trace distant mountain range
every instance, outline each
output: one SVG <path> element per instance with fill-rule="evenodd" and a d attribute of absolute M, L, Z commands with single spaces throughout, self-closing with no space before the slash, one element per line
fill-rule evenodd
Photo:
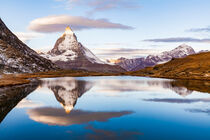
<path fill-rule="evenodd" d="M 56 70 L 57 66 L 51 62 L 51 61 L 40 56 L 38 53 L 31 49 L 16 37 L 6 26 L 0 18 L 0 73 L 28 73 L 46 71 L 52 70 Z"/>
<path fill-rule="evenodd" d="M 159 54 L 154 55 L 150 55 L 146 57 L 130 59 L 123 58 L 123 57 L 116 60 L 115 63 L 116 64 L 120 66 L 128 71 L 137 71 L 146 67 L 149 67 L 154 66 L 161 63 L 165 63 L 169 61 L 174 58 L 181 58 L 185 57 L 189 55 L 195 54 L 195 52 L 193 48 L 187 45 L 183 44 L 174 49 L 170 51 L 166 51 Z"/>
<path fill-rule="evenodd" d="M 133 72 L 129 72 L 129 75 L 133 75 L 158 77 L 171 78 L 190 79 L 195 79 L 210 80 L 210 52 L 202 52 L 204 53 L 199 53 L 192 55 L 190 55 L 184 58 L 175 58 L 170 61 L 166 63 L 157 65 L 153 67 L 149 67 L 138 71 Z"/>
<path fill-rule="evenodd" d="M 93 54 L 88 48 L 84 47 L 81 43 L 77 41 L 77 38 L 73 31 L 72 31 L 70 27 L 67 27 L 64 34 L 57 40 L 53 49 L 46 54 L 42 54 L 40 55 L 48 59 L 49 59 L 61 68 L 63 69 L 78 70 L 83 70 L 101 72 L 107 73 L 114 72 L 114 73 L 119 72 L 125 72 L 125 70 L 119 66 L 117 65 L 112 65 L 102 61 Z"/>

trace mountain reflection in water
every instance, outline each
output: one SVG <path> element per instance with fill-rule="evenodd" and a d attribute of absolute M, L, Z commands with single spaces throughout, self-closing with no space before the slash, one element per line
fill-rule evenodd
<path fill-rule="evenodd" d="M 164 79 L 140 80 L 126 80 L 112 79 L 108 80 L 109 79 L 105 80 L 97 81 L 97 85 L 101 88 L 97 89 L 100 91 L 111 92 L 117 92 L 136 91 L 157 91 L 157 89 L 169 89 L 181 96 L 184 97 L 188 96 L 188 95 L 192 94 L 193 91 L 197 91 L 210 93 L 210 81 L 206 81 L 190 80 L 168 80 Z"/>
<path fill-rule="evenodd" d="M 63 79 L 50 80 L 46 80 L 42 81 L 42 82 L 41 86 L 43 87 L 45 86 L 52 90 L 58 102 L 62 105 L 66 112 L 66 113 L 70 113 L 70 112 L 74 107 L 76 103 L 78 98 L 80 97 L 86 92 L 92 88 L 93 85 L 94 84 L 88 81 L 77 80 L 74 78 L 61 78 Z"/>
<path fill-rule="evenodd" d="M 161 88 L 169 89 L 180 95 L 184 97 L 190 94 L 194 91 L 201 91 L 210 93 L 210 81 L 186 80 L 153 80 L 149 81 L 139 80 L 133 80 L 131 81 L 115 79 L 108 80 L 102 80 L 96 83 L 94 81 L 90 81 L 78 80 L 74 78 L 70 78 L 61 78 L 45 80 L 42 80 L 40 86 L 42 87 L 46 87 L 52 90 L 57 100 L 63 107 L 68 114 L 72 110 L 76 103 L 78 98 L 82 96 L 83 94 L 89 90 L 96 84 L 100 85 L 101 89 L 98 90 L 109 92 L 110 91 L 114 92 L 121 91 L 119 92 L 126 91 L 135 91 L 150 90 L 154 90 L 158 87 L 163 87 Z M 38 87 L 38 82 L 34 82 L 25 85 L 2 88 L 0 88 L 0 110 L 1 108 L 0 122 L 10 110 L 17 105 L 18 101 L 19 102 Z M 209 100 L 205 99 L 195 99 L 191 100 L 179 99 L 150 99 L 146 101 L 162 102 L 181 103 L 187 103 L 203 101 L 204 102 L 210 102 Z M 142 86 L 144 83 L 149 87 Z"/>
<path fill-rule="evenodd" d="M 57 100 L 63 107 L 68 114 L 72 110 L 76 103 L 78 98 L 80 98 L 83 94 L 89 90 L 96 84 L 100 86 L 100 90 L 99 88 L 98 91 L 112 92 L 133 91 L 154 90 L 158 87 L 169 89 L 180 95 L 184 97 L 190 94 L 194 91 L 198 91 L 210 93 L 210 81 L 184 80 L 153 80 L 149 81 L 141 80 L 133 80 L 131 81 L 115 79 L 109 79 L 105 80 L 97 81 L 97 83 L 93 81 L 78 80 L 74 78 L 70 78 L 66 77 L 68 78 L 46 79 L 41 81 L 40 86 L 42 87 L 46 87 L 52 90 Z M 39 82 L 34 82 L 25 85 L 2 88 L 0 88 L 0 108 L 1 112 L 0 117 L 0 121 L 2 121 L 6 114 L 14 107 L 24 98 L 38 87 Z M 163 102 L 180 103 L 190 103 L 203 101 L 204 102 L 210 102 L 208 99 L 191 99 L 193 100 L 185 99 L 147 99 L 147 101 Z M 145 85 L 146 83 L 146 87 L 141 85 Z"/>
<path fill-rule="evenodd" d="M 24 98 L 29 94 L 35 90 L 38 87 L 39 83 L 38 81 L 34 81 L 29 84 L 27 84 L 16 86 L 0 88 L 0 122 L 2 122 L 2 121 L 9 112 Z"/>

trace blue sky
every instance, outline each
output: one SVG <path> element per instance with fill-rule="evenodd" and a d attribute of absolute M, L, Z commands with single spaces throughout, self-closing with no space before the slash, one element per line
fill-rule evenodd
<path fill-rule="evenodd" d="M 0 10 L 0 16 L 10 29 L 15 33 L 32 48 L 36 50 L 48 50 L 53 47 L 57 38 L 61 36 L 64 31 L 66 25 L 70 24 L 73 28 L 77 36 L 79 41 L 98 55 L 105 57 L 110 53 L 113 57 L 117 57 L 125 55 L 129 57 L 143 56 L 149 53 L 153 53 L 172 49 L 183 43 L 191 45 L 195 50 L 208 49 L 210 50 L 210 21 L 209 17 L 210 9 L 210 0 L 135 0 L 17 0 L 5 0 L 1 1 Z M 48 30 L 43 32 L 43 27 Z M 45 25 L 42 27 L 43 21 Z M 112 55 L 116 52 L 116 55 Z"/>

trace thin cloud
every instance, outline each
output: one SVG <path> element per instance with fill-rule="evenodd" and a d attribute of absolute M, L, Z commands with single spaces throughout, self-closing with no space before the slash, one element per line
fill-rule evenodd
<path fill-rule="evenodd" d="M 204 113 L 208 115 L 210 115 L 210 109 L 186 109 L 186 111 L 193 113 Z"/>
<path fill-rule="evenodd" d="M 38 38 L 43 36 L 43 34 L 35 33 L 30 33 L 20 32 L 16 32 L 15 34 L 19 39 L 25 43 L 28 43 L 30 40 Z"/>
<path fill-rule="evenodd" d="M 210 43 L 210 39 L 202 39 L 187 37 L 178 37 L 174 38 L 166 38 L 152 39 L 148 39 L 143 41 L 152 42 L 164 42 L 168 43 L 183 42 L 191 42 L 206 43 Z"/>
<path fill-rule="evenodd" d="M 88 44 L 84 45 L 93 49 L 90 49 L 95 55 L 101 59 L 105 60 L 109 58 L 110 59 L 117 59 L 123 57 L 132 59 L 133 58 L 137 58 L 144 57 L 149 55 L 156 54 L 162 52 L 161 50 L 155 49 L 140 49 L 122 48 L 118 48 L 121 46 L 125 46 L 124 44 L 120 45 L 120 43 L 118 44 Z M 47 48 L 45 49 L 41 49 L 35 51 L 40 52 L 47 53 L 50 49 L 51 51 L 51 46 L 45 46 L 41 48 Z"/>
<path fill-rule="evenodd" d="M 179 104 L 184 103 L 186 103 L 187 104 L 200 102 L 209 103 L 210 101 L 210 99 L 180 99 L 172 98 L 160 99 L 156 98 L 154 99 L 144 99 L 144 101 L 155 102 L 170 103 L 181 103 Z"/>
<path fill-rule="evenodd" d="M 73 30 L 95 29 L 116 29 L 129 30 L 133 29 L 133 27 L 125 25 L 118 23 L 113 23 L 106 19 L 92 19 L 84 17 L 78 16 L 60 15 L 56 15 L 54 16 L 49 16 L 41 18 L 38 18 L 30 22 L 28 29 L 33 31 L 45 33 L 62 32 L 65 28 L 65 27 L 69 25 L 71 26 Z"/>
<path fill-rule="evenodd" d="M 121 46 L 126 46 L 122 44 L 121 45 L 115 44 L 102 44 L 100 45 L 94 45 L 95 48 L 91 50 L 95 53 L 93 54 L 95 54 L 99 57 L 103 59 L 110 58 L 116 58 L 114 59 L 122 57 L 131 58 L 135 58 L 144 57 L 151 54 L 154 54 L 160 51 L 156 50 L 148 49 L 138 49 L 122 48 L 115 48 Z M 106 48 L 106 46 L 112 47 L 114 48 Z M 101 47 L 102 45 L 103 47 L 102 49 Z M 96 47 L 97 46 L 98 46 L 100 47 Z"/>
<path fill-rule="evenodd" d="M 209 27 L 201 28 L 193 28 L 186 31 L 190 32 L 210 32 L 210 25 Z"/>
<path fill-rule="evenodd" d="M 87 11 L 88 14 L 92 14 L 96 12 L 103 11 L 105 11 L 113 9 L 135 9 L 140 7 L 136 0 L 99 0 L 101 1 L 97 0 L 57 0 L 55 1 L 64 2 L 65 6 L 67 9 L 71 9 L 78 6 L 84 6 L 91 10 Z"/>

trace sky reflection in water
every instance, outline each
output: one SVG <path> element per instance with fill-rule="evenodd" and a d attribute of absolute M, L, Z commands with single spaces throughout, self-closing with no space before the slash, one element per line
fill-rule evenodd
<path fill-rule="evenodd" d="M 85 77 L 81 78 L 62 78 L 44 79 L 38 83 L 6 89 L 0 89 L 1 94 L 7 95 L 9 92 L 11 98 L 0 96 L 1 119 L 0 130 L 1 134 L 0 139 L 106 139 L 110 138 L 115 139 L 204 139 L 210 139 L 210 116 L 209 114 L 210 96 L 207 92 L 209 83 L 193 81 L 177 81 L 171 80 L 134 77 Z"/>

